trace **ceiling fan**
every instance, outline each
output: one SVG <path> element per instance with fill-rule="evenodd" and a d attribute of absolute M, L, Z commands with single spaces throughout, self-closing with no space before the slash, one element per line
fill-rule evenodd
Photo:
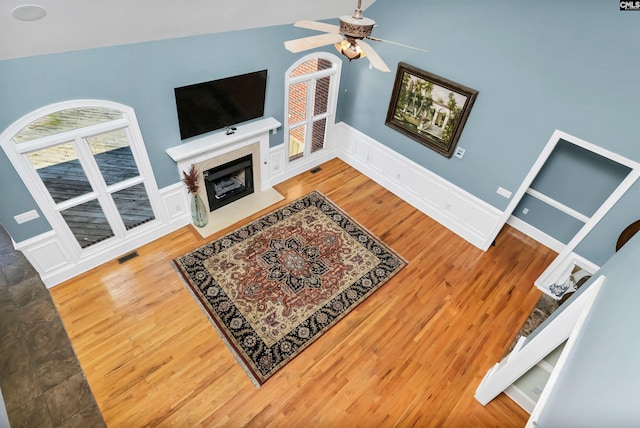
<path fill-rule="evenodd" d="M 350 60 L 367 57 L 372 67 L 384 72 L 390 72 L 389 68 L 373 48 L 363 39 L 389 43 L 424 52 L 428 51 L 388 40 L 371 37 L 371 33 L 376 21 L 362 16 L 361 0 L 358 0 L 353 16 L 340 16 L 340 26 L 308 20 L 297 21 L 293 26 L 319 31 L 327 33 L 314 36 L 291 40 L 284 43 L 286 49 L 294 53 L 333 44 L 339 52 Z"/>

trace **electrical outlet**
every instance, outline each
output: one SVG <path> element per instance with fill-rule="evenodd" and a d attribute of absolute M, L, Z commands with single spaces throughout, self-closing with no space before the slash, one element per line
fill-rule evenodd
<path fill-rule="evenodd" d="M 527 213 L 528 215 L 529 210 L 528 208 L 524 208 L 522 211 L 522 213 L 526 215 Z"/>
<path fill-rule="evenodd" d="M 454 155 L 456 157 L 462 159 L 466 151 L 464 148 L 458 147 L 455 152 Z"/>
<path fill-rule="evenodd" d="M 18 224 L 22 224 L 29 221 L 39 218 L 39 215 L 36 210 L 32 210 L 27 212 L 14 216 L 14 218 Z"/>
<path fill-rule="evenodd" d="M 501 187 L 500 186 L 497 190 L 497 193 L 502 196 L 508 199 L 511 197 L 512 193 L 513 192 L 508 191 L 508 190 Z"/>

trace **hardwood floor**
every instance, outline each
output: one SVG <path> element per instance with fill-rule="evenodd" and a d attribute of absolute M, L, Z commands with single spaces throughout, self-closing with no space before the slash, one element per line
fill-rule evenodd
<path fill-rule="evenodd" d="M 408 260 L 408 266 L 258 389 L 254 387 L 170 265 L 170 260 L 206 242 L 188 226 L 139 249 L 139 256 L 121 265 L 113 261 L 50 290 L 108 427 L 167 426 L 261 426 L 314 427 L 370 426 L 523 427 L 529 415 L 503 394 L 483 408 L 472 396 L 486 371 L 501 358 L 541 295 L 532 284 L 556 254 L 508 226 L 499 234 L 496 245 L 484 253 L 339 160 L 331 160 L 316 174 L 308 172 L 275 187 L 286 197 L 282 205 L 317 188 Z"/>

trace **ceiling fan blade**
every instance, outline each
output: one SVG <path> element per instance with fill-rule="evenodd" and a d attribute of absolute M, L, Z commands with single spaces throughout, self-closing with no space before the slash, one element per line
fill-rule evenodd
<path fill-rule="evenodd" d="M 303 28 L 320 31 L 324 32 L 338 34 L 340 29 L 339 26 L 315 21 L 307 20 L 300 20 L 293 25 L 296 27 Z"/>
<path fill-rule="evenodd" d="M 314 36 L 286 41 L 284 42 L 285 48 L 291 52 L 296 53 L 307 50 L 340 42 L 344 37 L 340 34 L 323 34 Z"/>
<path fill-rule="evenodd" d="M 423 49 L 404 44 L 392 41 L 369 36 L 367 39 L 378 42 L 383 42 L 388 43 L 407 48 L 419 51 L 426 53 L 428 53 L 428 51 Z"/>
<path fill-rule="evenodd" d="M 390 72 L 390 70 L 383 60 L 371 46 L 367 43 L 362 40 L 358 40 L 357 44 L 358 44 L 369 60 L 372 66 L 377 69 L 384 72 Z"/>

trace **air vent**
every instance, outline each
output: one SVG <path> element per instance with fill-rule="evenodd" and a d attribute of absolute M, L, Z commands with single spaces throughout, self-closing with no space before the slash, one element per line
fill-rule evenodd
<path fill-rule="evenodd" d="M 122 264 L 134 258 L 138 257 L 139 253 L 138 255 L 137 251 L 134 251 L 117 259 L 118 263 L 121 264 Z"/>

